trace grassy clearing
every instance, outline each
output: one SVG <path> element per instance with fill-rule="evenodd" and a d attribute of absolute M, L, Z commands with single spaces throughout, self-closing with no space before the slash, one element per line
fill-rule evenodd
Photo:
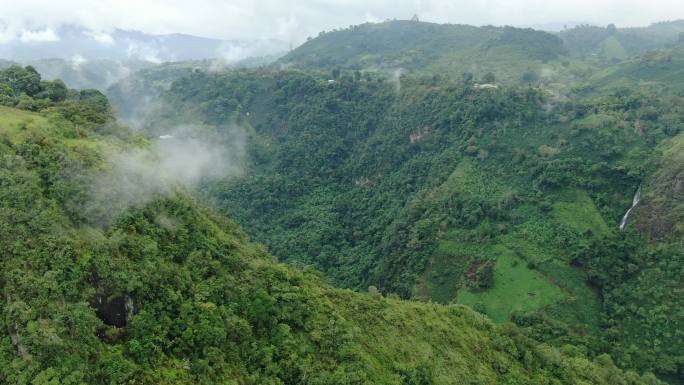
<path fill-rule="evenodd" d="M 604 234 L 609 230 L 607 225 L 601 216 L 593 202 L 586 192 L 581 190 L 568 190 L 559 195 L 553 206 L 553 216 L 556 221 L 560 223 L 568 226 L 574 230 L 583 233 L 589 230 L 595 235 Z"/>
<path fill-rule="evenodd" d="M 533 311 L 564 299 L 565 295 L 559 287 L 553 284 L 539 272 L 528 268 L 524 261 L 514 254 L 515 252 L 501 245 L 495 245 L 488 254 L 496 258 L 496 263 L 494 275 L 494 285 L 490 290 L 481 292 L 472 292 L 465 289 L 458 294 L 457 302 L 485 312 L 490 318 L 497 322 L 504 322 L 509 320 L 512 312 L 517 311 Z"/>
<path fill-rule="evenodd" d="M 25 131 L 39 128 L 43 130 L 54 126 L 47 118 L 36 113 L 0 106 L 0 133 L 14 137 Z"/>
<path fill-rule="evenodd" d="M 504 195 L 513 193 L 497 179 L 485 172 L 477 168 L 472 161 L 466 158 L 462 160 L 443 184 L 435 189 L 435 195 L 437 199 L 444 199 L 452 194 L 456 193 L 466 196 L 477 197 L 485 201 L 495 202 L 501 199 Z"/>

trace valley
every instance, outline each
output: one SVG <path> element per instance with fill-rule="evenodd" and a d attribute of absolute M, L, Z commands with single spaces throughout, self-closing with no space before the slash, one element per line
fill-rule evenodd
<path fill-rule="evenodd" d="M 645 28 L 579 27 L 551 33 L 524 28 L 427 23 L 415 20 L 388 20 L 321 33 L 283 56 L 217 68 L 210 59 L 142 65 L 114 81 L 99 81 L 111 68 L 93 61 L 93 85 L 78 90 L 60 80 L 45 80 L 39 67 L 10 65 L 0 71 L 0 286 L 4 300 L 0 302 L 0 384 L 681 384 L 684 377 L 684 200 L 684 92 L 680 72 L 682 22 L 657 23 Z"/>

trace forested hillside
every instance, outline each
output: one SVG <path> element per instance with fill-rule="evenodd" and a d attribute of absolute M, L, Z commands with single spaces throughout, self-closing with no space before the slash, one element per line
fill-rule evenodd
<path fill-rule="evenodd" d="M 682 127 L 682 101 L 676 94 L 657 97 L 630 88 L 605 95 L 559 101 L 540 89 L 512 87 L 485 90 L 467 82 L 436 76 L 403 76 L 395 83 L 380 76 L 361 77 L 343 76 L 332 84 L 327 77 L 300 72 L 263 70 L 211 74 L 199 72 L 175 82 L 165 97 L 166 110 L 149 121 L 150 132 L 173 121 L 199 121 L 210 126 L 241 125 L 249 134 L 250 169 L 246 176 L 205 186 L 204 192 L 276 256 L 293 264 L 316 266 L 340 286 L 395 294 L 407 298 L 466 304 L 502 323 L 512 319 L 534 337 L 561 346 L 568 342 L 594 356 L 609 352 L 623 368 L 655 371 L 671 379 L 681 375 L 683 326 L 681 289 L 682 249 L 669 241 L 649 241 L 632 217 L 624 232 L 617 229 L 639 185 L 644 191 L 643 207 L 651 203 L 652 185 L 668 152 L 661 144 L 680 134 Z"/>
<path fill-rule="evenodd" d="M 95 96 L 97 92 L 65 90 L 57 83 L 42 83 L 31 68 L 14 68 L 0 73 L 8 107 L 0 107 L 0 292 L 0 384 L 379 384 L 659 384 L 655 376 L 621 372 L 606 354 L 588 362 L 582 350 L 566 344 L 560 349 L 532 340 L 512 324 L 498 325 L 462 305 L 424 304 L 383 297 L 380 293 L 362 294 L 331 287 L 319 273 L 280 265 L 258 245 L 250 243 L 239 227 L 209 210 L 181 184 L 153 191 L 144 199 L 133 199 L 125 211 L 109 211 L 110 200 L 93 201 L 95 181 L 108 181 L 113 192 L 122 193 L 117 181 L 141 185 L 152 182 L 133 174 L 122 180 L 119 173 L 133 171 L 115 162 L 116 154 L 152 150 L 155 144 L 115 124 L 106 99 Z M 96 213 L 109 213 L 107 222 L 98 221 Z"/>
<path fill-rule="evenodd" d="M 39 68 L 0 61 L 0 384 L 421 384 L 684 384 L 684 22 L 676 21 L 635 28 L 581 26 L 555 34 L 520 28 L 426 23 L 415 19 L 363 24 L 321 33 L 273 63 L 274 56 L 238 63 L 209 59 L 160 64 L 132 63 L 143 69 L 107 87 L 133 67 L 113 61 L 38 60 Z M 219 41 L 171 34 L 168 43 L 190 55 L 203 49 L 218 50 Z M 63 80 L 46 80 L 42 73 L 80 85 L 94 84 L 108 91 L 69 89 Z"/>
<path fill-rule="evenodd" d="M 480 27 L 396 20 L 379 23 L 369 23 L 323 33 L 290 52 L 278 61 L 281 65 L 305 69 L 325 70 L 328 74 L 335 69 L 374 71 L 401 71 L 431 73 L 461 77 L 464 73 L 479 80 L 489 73 L 497 74 L 494 80 L 489 76 L 481 82 L 490 83 L 496 80 L 510 82 L 531 81 L 540 76 L 542 68 L 569 73 L 569 68 L 561 66 L 559 62 L 548 63 L 567 53 L 562 41 L 554 35 L 539 31 L 509 27 Z"/>

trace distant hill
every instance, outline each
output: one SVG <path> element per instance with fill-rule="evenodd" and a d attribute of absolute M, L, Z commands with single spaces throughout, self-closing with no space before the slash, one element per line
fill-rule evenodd
<path fill-rule="evenodd" d="M 439 24 L 415 21 L 390 21 L 381 23 L 368 23 L 344 29 L 320 34 L 289 53 L 279 60 L 281 64 L 308 69 L 317 69 L 329 71 L 335 68 L 358 70 L 388 70 L 399 69 L 460 75 L 464 73 L 472 73 L 476 76 L 481 76 L 488 72 L 493 72 L 503 79 L 519 78 L 524 72 L 537 67 L 542 63 L 555 59 L 566 52 L 562 42 L 558 37 L 545 32 L 509 27 L 478 27 L 463 25 Z"/>
<path fill-rule="evenodd" d="M 606 59 L 622 59 L 651 50 L 672 45 L 682 40 L 684 29 L 684 20 L 654 23 L 646 27 L 617 28 L 613 25 L 603 27 L 584 25 L 562 31 L 559 34 L 565 45 L 573 55 L 593 55 L 602 57 Z"/>
<path fill-rule="evenodd" d="M 129 60 L 116 60 L 106 59 L 82 60 L 52 59 L 42 59 L 38 60 L 31 60 L 23 62 L 22 64 L 33 66 L 45 79 L 62 79 L 69 87 L 78 89 L 93 88 L 105 91 L 111 85 L 139 70 L 155 66 L 155 63 L 135 59 Z"/>
<path fill-rule="evenodd" d="M 219 72 L 223 70 L 251 68 L 256 68 L 266 66 L 277 59 L 273 55 L 263 57 L 253 57 L 231 63 L 219 60 L 200 60 L 166 63 L 154 66 L 142 68 L 135 72 L 130 73 L 113 84 L 108 84 L 104 89 L 112 105 L 118 120 L 135 128 L 141 128 L 142 123 L 149 123 L 148 119 L 156 115 L 159 105 L 159 97 L 168 90 L 173 82 L 181 78 L 189 76 L 194 72 L 201 71 Z"/>
<path fill-rule="evenodd" d="M 94 32 L 79 26 L 67 25 L 56 30 L 53 35 L 40 41 L 32 41 L 24 39 L 14 39 L 0 45 L 0 58 L 22 61 L 50 58 L 93 60 L 97 59 L 126 60 L 136 59 L 155 63 L 213 58 L 223 58 L 231 61 L 243 59 L 252 56 L 262 56 L 285 52 L 288 48 L 287 43 L 276 40 L 221 40 L 181 34 L 156 35 L 135 31 L 116 29 L 110 33 Z"/>
<path fill-rule="evenodd" d="M 52 58 L 54 59 L 43 59 L 16 61 L 4 60 L 0 59 L 0 69 L 5 69 L 13 65 L 32 66 L 38 71 L 43 79 L 51 80 L 60 79 L 70 88 L 79 89 L 96 89 L 104 91 L 112 85 L 130 76 L 139 70 L 152 67 L 157 64 L 151 62 L 138 60 L 123 60 L 101 59 L 89 60 Z"/>

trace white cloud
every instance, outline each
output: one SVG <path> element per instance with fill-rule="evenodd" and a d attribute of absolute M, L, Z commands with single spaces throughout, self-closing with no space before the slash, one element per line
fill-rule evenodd
<path fill-rule="evenodd" d="M 129 42 L 127 49 L 127 55 L 129 58 L 142 60 L 158 64 L 163 61 L 160 57 L 158 50 L 150 46 L 144 44 L 133 42 Z"/>
<path fill-rule="evenodd" d="M 23 42 L 51 42 L 59 40 L 59 36 L 50 28 L 39 30 L 25 30 L 20 33 L 18 39 Z"/>
<path fill-rule="evenodd" d="M 152 33 L 166 33 L 175 32 L 228 39 L 241 38 L 276 38 L 295 43 L 301 42 L 308 36 L 316 36 L 318 32 L 365 22 L 396 18 L 407 19 L 416 14 L 424 21 L 459 23 L 479 25 L 523 25 L 578 21 L 604 25 L 612 22 L 619 26 L 644 25 L 657 21 L 684 18 L 684 1 L 678 0 L 425 0 L 226 0 L 97 0 L 26 0 L 20 1 L 0 0 L 0 19 L 21 26 L 20 30 L 33 30 L 37 28 L 56 28 L 63 24 L 78 24 L 95 31 L 107 31 L 115 28 L 134 29 Z M 0 38 L 6 36 L 6 32 L 0 31 Z M 103 42 L 107 41 L 107 37 L 101 36 Z M 41 37 L 50 37 L 47 33 Z"/>
<path fill-rule="evenodd" d="M 114 38 L 110 35 L 104 32 L 98 31 L 89 31 L 88 34 L 94 40 L 104 45 L 111 45 L 115 43 Z"/>
<path fill-rule="evenodd" d="M 81 55 L 74 55 L 71 60 L 72 68 L 75 70 L 79 70 L 80 66 L 86 62 L 87 60 Z"/>

